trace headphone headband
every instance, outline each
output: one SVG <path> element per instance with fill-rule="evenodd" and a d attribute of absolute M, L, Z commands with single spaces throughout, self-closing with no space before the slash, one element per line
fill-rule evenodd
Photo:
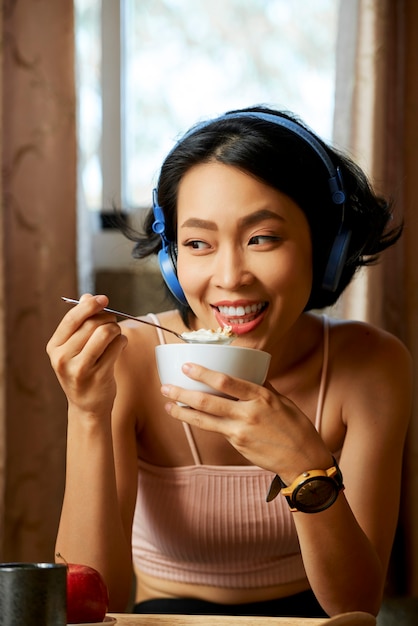
<path fill-rule="evenodd" d="M 225 120 L 241 118 L 253 118 L 270 122 L 288 130 L 299 137 L 309 145 L 322 162 L 328 172 L 328 183 L 332 202 L 341 208 L 341 222 L 339 230 L 332 246 L 322 284 L 323 289 L 332 292 L 336 291 L 346 259 L 351 233 L 344 225 L 344 204 L 346 197 L 341 173 L 339 167 L 335 167 L 326 150 L 310 131 L 291 119 L 270 113 L 254 111 L 238 111 L 225 114 L 217 118 L 199 124 L 188 131 L 177 143 L 173 150 L 187 138 L 214 123 Z M 181 304 L 188 305 L 177 277 L 176 256 L 175 244 L 168 241 L 165 235 L 165 220 L 163 211 L 158 202 L 156 189 L 153 189 L 153 208 L 155 221 L 152 226 L 153 231 L 161 236 L 162 248 L 158 255 L 161 272 L 167 285 L 172 293 Z"/>

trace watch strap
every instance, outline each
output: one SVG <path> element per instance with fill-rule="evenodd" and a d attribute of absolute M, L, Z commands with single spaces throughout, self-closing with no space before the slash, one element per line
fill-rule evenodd
<path fill-rule="evenodd" d="M 273 479 L 266 497 L 266 502 L 270 502 L 275 499 L 282 489 L 286 487 L 285 483 L 284 483 L 280 477 L 276 474 L 274 478 Z"/>

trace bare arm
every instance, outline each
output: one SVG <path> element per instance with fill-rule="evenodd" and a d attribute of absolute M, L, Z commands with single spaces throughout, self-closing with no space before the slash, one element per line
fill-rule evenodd
<path fill-rule="evenodd" d="M 295 519 L 308 576 L 320 602 L 332 613 L 351 610 L 352 605 L 377 614 L 380 606 L 399 510 L 403 448 L 411 409 L 412 376 L 410 359 L 404 348 L 393 338 L 384 342 L 381 349 L 375 344 L 375 353 L 370 355 L 370 376 L 353 373 L 352 386 L 347 389 L 343 415 L 347 430 L 340 463 L 346 488 L 336 504 L 322 514 L 308 516 L 298 513 Z"/>
<path fill-rule="evenodd" d="M 51 361 L 68 399 L 68 428 L 66 485 L 56 547 L 68 562 L 88 564 L 101 572 L 109 588 L 110 610 L 124 610 L 128 599 L 132 577 L 130 531 L 136 492 L 135 473 L 132 469 L 136 460 L 134 420 L 122 415 L 112 421 L 112 410 L 116 393 L 114 372 L 115 362 L 126 344 L 126 340 L 112 316 L 100 312 L 107 302 L 87 296 L 82 298 L 82 303 L 67 313 L 47 347 Z M 119 479 L 116 472 L 115 453 L 119 464 Z M 122 456 L 125 460 L 122 468 L 121 461 Z"/>
<path fill-rule="evenodd" d="M 323 608 L 329 615 L 352 610 L 361 610 L 378 613 L 398 515 L 402 456 L 406 431 L 411 408 L 411 362 L 406 350 L 396 339 L 378 332 L 359 338 L 360 349 L 350 349 L 350 340 L 344 347 L 341 371 L 339 375 L 333 405 L 327 408 L 330 419 L 337 420 L 346 431 L 340 463 L 346 489 L 326 512 L 313 514 L 295 513 L 294 518 L 309 582 Z M 221 433 L 251 462 L 279 474 L 288 485 L 302 472 L 309 469 L 325 469 L 332 464 L 330 452 L 310 421 L 291 401 L 270 391 L 194 366 L 189 371 L 189 375 L 203 380 L 212 386 L 238 398 L 238 402 L 182 390 L 174 387 L 163 390 L 170 400 L 180 400 L 195 410 L 169 403 L 166 408 L 171 415 L 205 429 Z"/>

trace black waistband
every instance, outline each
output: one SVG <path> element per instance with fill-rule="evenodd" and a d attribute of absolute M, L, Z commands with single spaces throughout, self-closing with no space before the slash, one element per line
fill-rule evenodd
<path fill-rule="evenodd" d="M 165 598 L 148 600 L 135 605 L 133 612 L 143 614 L 227 615 L 286 617 L 328 617 L 319 604 L 312 591 L 308 590 L 291 596 L 266 601 L 240 604 L 220 604 L 192 598 Z"/>

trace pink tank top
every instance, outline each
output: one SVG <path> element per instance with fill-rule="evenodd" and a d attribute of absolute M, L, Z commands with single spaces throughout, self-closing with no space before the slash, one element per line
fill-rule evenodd
<path fill-rule="evenodd" d="M 137 569 L 147 574 L 172 581 L 229 588 L 254 588 L 294 582 L 306 578 L 292 515 L 285 498 L 279 497 L 267 504 L 265 499 L 274 474 L 256 466 L 225 466 L 203 465 L 189 425 L 182 424 L 196 465 L 177 467 L 162 467 L 149 464 L 138 458 L 138 489 L 132 536 L 133 559 Z M 323 362 L 315 424 L 319 432 L 327 375 L 329 334 L 329 320 L 324 316 L 324 337 Z M 164 344 L 164 337 L 160 331 L 159 340 Z"/>

